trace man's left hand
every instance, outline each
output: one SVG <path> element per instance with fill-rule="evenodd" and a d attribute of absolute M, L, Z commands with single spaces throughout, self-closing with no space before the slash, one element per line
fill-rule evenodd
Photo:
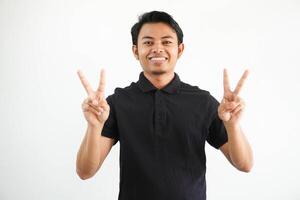
<path fill-rule="evenodd" d="M 230 125 L 233 126 L 238 124 L 243 112 L 245 107 L 245 103 L 242 98 L 239 97 L 239 94 L 244 83 L 250 71 L 246 70 L 245 70 L 234 91 L 231 91 L 229 81 L 228 74 L 226 69 L 224 69 L 223 76 L 224 93 L 223 98 L 218 108 L 218 114 L 220 119 L 223 120 L 224 124 Z"/>

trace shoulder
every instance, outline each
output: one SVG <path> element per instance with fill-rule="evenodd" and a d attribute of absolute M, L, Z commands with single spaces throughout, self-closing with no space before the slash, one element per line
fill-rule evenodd
<path fill-rule="evenodd" d="M 112 94 L 116 96 L 114 97 L 129 96 L 127 97 L 134 95 L 132 94 L 136 93 L 137 90 L 136 83 L 132 82 L 130 85 L 123 87 L 116 87 L 114 91 L 114 94 Z"/>
<path fill-rule="evenodd" d="M 130 85 L 123 87 L 117 87 L 114 89 L 114 93 L 108 96 L 107 99 L 110 101 L 115 101 L 119 99 L 124 99 L 124 97 L 131 98 L 136 91 L 135 83 L 133 81 Z"/>
<path fill-rule="evenodd" d="M 199 95 L 203 96 L 208 97 L 210 96 L 210 92 L 206 90 L 202 89 L 197 86 L 191 85 L 187 83 L 183 82 L 181 82 L 181 86 L 180 91 L 182 94 L 190 94 Z"/>
<path fill-rule="evenodd" d="M 191 97 L 195 98 L 197 101 L 197 102 L 201 103 L 201 105 L 206 107 L 211 110 L 215 110 L 218 107 L 219 103 L 217 99 L 207 90 L 202 89 L 197 86 L 191 85 L 187 83 L 183 82 L 181 82 L 181 87 L 180 92 L 181 94 L 190 98 Z"/>

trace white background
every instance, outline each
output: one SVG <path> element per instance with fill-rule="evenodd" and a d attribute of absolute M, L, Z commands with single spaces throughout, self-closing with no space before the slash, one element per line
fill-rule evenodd
<path fill-rule="evenodd" d="M 170 13 L 180 25 L 184 33 L 185 52 L 177 64 L 176 70 L 182 81 L 210 91 L 219 101 L 223 94 L 222 71 L 224 67 L 228 68 L 232 87 L 234 86 L 246 68 L 250 69 L 250 75 L 241 94 L 247 106 L 241 123 L 245 133 L 254 150 L 255 166 L 250 173 L 243 173 L 231 166 L 222 153 L 207 144 L 207 196 L 209 200 L 229 199 L 234 200 L 283 200 L 293 200 L 300 199 L 299 183 L 300 178 L 299 145 L 300 83 L 299 79 L 300 25 L 300 4 L 298 0 L 267 1 L 198 1 L 145 0 L 123 1 L 78 1 L 71 0 L 28 1 L 0 0 L 0 107 L 1 111 L 0 132 L 0 200 L 81 199 L 99 199 L 116 200 L 118 195 L 119 171 L 119 142 L 113 148 L 99 171 L 93 178 L 83 181 L 77 176 L 75 167 L 76 155 L 86 129 L 86 122 L 81 111 L 81 104 L 86 94 L 76 74 L 77 69 L 82 69 L 94 87 L 98 84 L 100 68 L 105 67 L 107 74 L 106 96 L 113 93 L 115 87 L 124 87 L 137 80 L 141 67 L 132 55 L 130 28 L 137 20 L 138 15 L 150 10 L 162 10 Z"/>

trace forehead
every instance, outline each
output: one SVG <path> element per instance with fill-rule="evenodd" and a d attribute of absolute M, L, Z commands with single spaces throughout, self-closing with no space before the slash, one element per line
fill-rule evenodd
<path fill-rule="evenodd" d="M 172 36 L 175 40 L 177 37 L 175 30 L 170 26 L 164 23 L 147 23 L 142 26 L 142 27 L 139 34 L 139 39 L 143 39 L 141 38 L 146 37 L 160 38 L 166 36 Z"/>

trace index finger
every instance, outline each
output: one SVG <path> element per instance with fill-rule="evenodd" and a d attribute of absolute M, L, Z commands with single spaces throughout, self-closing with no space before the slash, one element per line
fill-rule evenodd
<path fill-rule="evenodd" d="M 103 97 L 104 97 L 105 85 L 106 84 L 105 71 L 106 70 L 102 69 L 100 75 L 99 85 L 97 91 L 97 97 L 100 98 L 101 101 Z"/>
<path fill-rule="evenodd" d="M 228 75 L 227 69 L 224 69 L 223 74 L 223 82 L 224 90 L 224 94 L 229 92 L 230 90 L 230 85 Z"/>
<path fill-rule="evenodd" d="M 79 77 L 81 82 L 85 89 L 88 95 L 88 96 L 92 97 L 94 92 L 93 91 L 92 87 L 91 86 L 88 81 L 80 69 L 79 71 L 78 69 L 77 73 Z"/>
<path fill-rule="evenodd" d="M 245 70 L 245 71 L 242 76 L 237 85 L 234 91 L 235 94 L 238 95 L 242 87 L 243 86 L 246 79 L 249 73 L 249 70 Z"/>

